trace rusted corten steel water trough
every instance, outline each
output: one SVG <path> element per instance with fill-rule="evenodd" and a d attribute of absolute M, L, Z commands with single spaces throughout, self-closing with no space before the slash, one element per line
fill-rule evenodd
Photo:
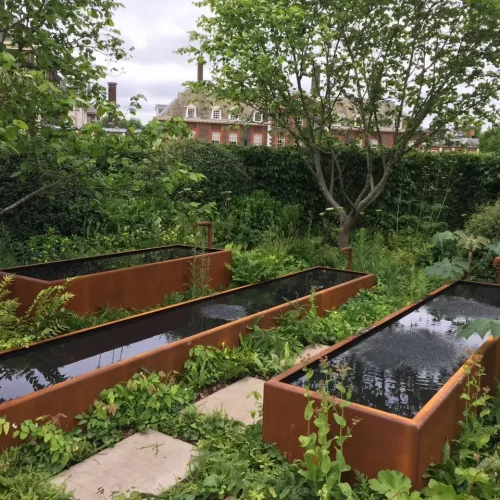
<path fill-rule="evenodd" d="M 346 384 L 353 387 L 352 403 L 344 410 L 349 426 L 353 419 L 362 419 L 353 429 L 353 437 L 345 442 L 344 454 L 348 465 L 370 477 L 375 477 L 378 471 L 385 469 L 399 470 L 411 479 L 414 487 L 421 488 L 424 484 L 423 474 L 429 465 L 440 461 L 446 439 L 451 444 L 460 431 L 459 421 L 463 418 L 464 401 L 461 397 L 467 377 L 464 367 L 470 355 L 469 347 L 481 355 L 486 374 L 481 381 L 483 386 L 495 387 L 495 377 L 500 377 L 500 342 L 491 338 L 484 340 L 476 333 L 467 340 L 457 337 L 461 325 L 479 317 L 500 318 L 500 286 L 467 282 L 457 282 L 434 291 L 422 301 L 398 311 L 355 336 L 349 338 L 311 358 L 306 364 L 298 365 L 267 382 L 264 387 L 263 437 L 265 442 L 275 443 L 290 461 L 303 457 L 304 450 L 299 446 L 299 436 L 307 434 L 307 425 L 303 415 L 307 402 L 306 395 L 305 369 L 313 369 L 314 373 L 309 385 L 311 397 L 319 403 L 321 396 L 316 390 L 321 379 L 320 358 L 326 358 L 331 367 L 349 366 Z M 339 431 L 332 421 L 332 433 Z M 339 395 L 330 389 L 330 394 Z"/>
<path fill-rule="evenodd" d="M 52 286 L 64 284 L 67 278 L 77 276 L 67 289 L 76 295 L 68 304 L 69 309 L 79 314 L 94 313 L 108 305 L 114 308 L 141 309 L 158 305 L 162 303 L 166 295 L 187 290 L 195 279 L 198 285 L 205 284 L 214 289 L 228 286 L 231 280 L 231 274 L 227 267 L 231 262 L 231 252 L 227 250 L 211 249 L 199 250 L 185 245 L 171 245 L 132 251 L 11 268 L 0 270 L 0 279 L 7 274 L 15 274 L 15 279 L 11 288 L 11 298 L 18 298 L 21 304 L 20 313 L 24 312 L 43 289 Z"/>
<path fill-rule="evenodd" d="M 223 343 L 229 347 L 239 345 L 240 335 L 248 334 L 248 328 L 258 321 L 261 328 L 272 327 L 280 315 L 299 306 L 308 308 L 311 298 L 311 288 L 315 289 L 314 300 L 320 314 L 339 306 L 362 290 L 375 285 L 375 276 L 323 268 L 315 268 L 261 283 L 246 286 L 102 325 L 34 344 L 27 349 L 17 349 L 0 353 L 0 415 L 15 423 L 43 415 L 55 415 L 61 413 L 68 417 L 62 424 L 69 429 L 75 424 L 73 417 L 87 409 L 102 390 L 126 381 L 136 372 L 144 368 L 151 371 L 181 372 L 192 348 L 196 345 L 220 347 Z M 0 443 L 4 447 L 12 444 L 11 440 L 2 436 Z"/>

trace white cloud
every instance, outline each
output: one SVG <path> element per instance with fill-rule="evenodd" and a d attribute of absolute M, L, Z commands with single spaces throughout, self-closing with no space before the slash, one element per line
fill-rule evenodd
<path fill-rule="evenodd" d="M 115 27 L 120 30 L 128 48 L 132 46 L 136 49 L 131 54 L 131 59 L 119 64 L 122 70 L 118 76 L 112 74 L 105 80 L 118 82 L 117 92 L 119 105 L 126 111 L 131 95 L 144 94 L 148 100 L 138 115 L 144 123 L 148 121 L 154 116 L 154 104 L 168 104 L 183 89 L 182 83 L 196 77 L 196 67 L 187 63 L 189 57 L 175 54 L 175 50 L 188 44 L 188 32 L 196 28 L 196 19 L 204 12 L 192 4 L 190 0 L 121 0 L 125 7 L 116 12 L 114 19 Z"/>

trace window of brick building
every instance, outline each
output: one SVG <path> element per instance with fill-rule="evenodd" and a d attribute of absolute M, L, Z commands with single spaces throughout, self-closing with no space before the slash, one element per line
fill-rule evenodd
<path fill-rule="evenodd" d="M 186 118 L 191 119 L 195 119 L 197 116 L 197 112 L 196 107 L 192 106 L 188 106 L 186 109 Z"/>
<path fill-rule="evenodd" d="M 238 134 L 235 132 L 230 132 L 229 135 L 229 144 L 233 145 L 237 145 L 238 143 Z"/>
<path fill-rule="evenodd" d="M 256 146 L 261 146 L 262 144 L 262 134 L 260 133 L 255 133 L 253 137 L 253 145 Z"/>
<path fill-rule="evenodd" d="M 286 144 L 286 140 L 284 135 L 283 134 L 279 134 L 277 138 L 277 147 L 280 147 L 285 145 Z"/>
<path fill-rule="evenodd" d="M 375 147 L 379 145 L 379 141 L 376 139 L 370 139 L 370 144 Z"/>
<path fill-rule="evenodd" d="M 303 128 L 303 119 L 302 117 L 298 117 L 296 120 L 296 124 L 299 129 Z"/>
<path fill-rule="evenodd" d="M 218 131 L 213 131 L 212 134 L 212 143 L 220 143 L 221 141 L 221 133 Z"/>
<path fill-rule="evenodd" d="M 262 122 L 263 120 L 263 114 L 257 111 L 255 112 L 254 113 L 254 122 Z"/>
<path fill-rule="evenodd" d="M 230 112 L 228 117 L 230 121 L 235 121 L 239 120 L 239 115 L 235 113 Z"/>
<path fill-rule="evenodd" d="M 220 120 L 221 118 L 221 110 L 216 108 L 212 109 L 212 119 L 215 120 Z"/>

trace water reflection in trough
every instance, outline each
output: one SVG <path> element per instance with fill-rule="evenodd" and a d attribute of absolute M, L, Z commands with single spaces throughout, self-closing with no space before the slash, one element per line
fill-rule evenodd
<path fill-rule="evenodd" d="M 137 355 L 238 319 L 273 307 L 309 294 L 312 288 L 322 290 L 358 278 L 359 274 L 326 269 L 315 269 L 276 280 L 176 307 L 120 322 L 114 325 L 104 326 L 89 332 L 54 340 L 28 349 L 0 356 L 0 402 L 14 399 L 74 377 Z"/>
<path fill-rule="evenodd" d="M 42 280 L 51 281 L 131 267 L 165 261 L 180 258 L 193 256 L 201 251 L 192 247 L 184 246 L 171 246 L 159 249 L 150 249 L 131 252 L 92 257 L 65 261 L 60 261 L 16 268 L 11 268 L 3 271 Z M 217 250 L 209 249 L 204 252 L 213 252 Z"/>
<path fill-rule="evenodd" d="M 412 418 L 450 378 L 474 351 L 486 340 L 475 334 L 467 339 L 457 337 L 461 325 L 481 317 L 500 319 L 500 288 L 470 283 L 458 283 L 399 319 L 381 327 L 372 334 L 361 338 L 329 356 L 329 364 L 336 369 L 341 365 L 347 365 L 349 369 L 346 383 L 353 388 L 352 401 L 361 404 L 406 417 Z M 323 376 L 317 363 L 312 366 L 314 374 L 310 382 L 312 390 L 316 390 Z M 305 385 L 304 374 L 299 372 L 284 381 L 301 387 Z"/>

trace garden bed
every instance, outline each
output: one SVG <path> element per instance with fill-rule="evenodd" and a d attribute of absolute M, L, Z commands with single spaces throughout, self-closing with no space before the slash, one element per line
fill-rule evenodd
<path fill-rule="evenodd" d="M 20 312 L 25 312 L 41 290 L 51 286 L 64 284 L 66 279 L 77 276 L 67 289 L 76 295 L 68 304 L 69 309 L 79 314 L 94 313 L 106 306 L 114 308 L 141 309 L 155 306 L 162 303 L 165 296 L 175 292 L 185 291 L 192 285 L 207 285 L 214 289 L 228 286 L 232 277 L 226 266 L 231 263 L 231 252 L 226 250 L 212 249 L 199 250 L 192 247 L 180 245 L 173 245 L 132 251 L 4 269 L 0 271 L 0 278 L 7 274 L 15 274 L 15 279 L 11 288 L 12 296 L 19 299 L 21 303 Z"/>
<path fill-rule="evenodd" d="M 375 285 L 375 276 L 323 268 L 314 268 L 309 270 L 260 283 L 243 287 L 181 304 L 138 315 L 122 320 L 68 334 L 32 345 L 29 349 L 17 349 L 0 354 L 0 414 L 13 423 L 43 415 L 62 413 L 68 417 L 63 424 L 68 428 L 74 426 L 73 416 L 86 410 L 103 389 L 127 380 L 140 368 L 165 372 L 182 371 L 192 346 L 199 345 L 219 347 L 223 344 L 230 346 L 238 346 L 240 335 L 246 335 L 250 326 L 260 319 L 259 326 L 265 329 L 273 326 L 278 316 L 294 307 L 309 305 L 312 288 L 317 290 L 314 296 L 319 315 L 342 304 L 362 290 Z"/>
<path fill-rule="evenodd" d="M 298 365 L 265 383 L 263 428 L 264 440 L 276 444 L 289 460 L 302 458 L 304 451 L 299 444 L 299 436 L 307 434 L 307 423 L 304 419 L 304 411 L 307 404 L 304 369 L 313 369 L 313 375 L 309 383 L 312 399 L 321 401 L 321 395 L 315 391 L 323 377 L 319 363 L 320 358 L 326 358 L 330 367 L 348 366 L 349 370 L 345 384 L 352 387 L 352 403 L 344 410 L 349 426 L 353 419 L 361 419 L 353 431 L 353 437 L 345 443 L 344 454 L 348 464 L 372 478 L 382 469 L 397 469 L 410 478 L 415 488 L 423 487 L 423 475 L 429 464 L 439 462 L 445 442 L 457 437 L 465 401 L 460 397 L 468 376 L 464 366 L 473 350 L 480 354 L 487 375 L 480 380 L 483 386 L 495 387 L 495 377 L 500 377 L 500 342 L 496 339 L 484 339 L 475 333 L 467 339 L 458 337 L 460 326 L 478 318 L 500 319 L 500 286 L 467 282 L 458 282 L 440 288 L 418 303 L 403 309 L 384 319 L 363 332 L 327 349 L 310 360 L 306 366 Z"/>

